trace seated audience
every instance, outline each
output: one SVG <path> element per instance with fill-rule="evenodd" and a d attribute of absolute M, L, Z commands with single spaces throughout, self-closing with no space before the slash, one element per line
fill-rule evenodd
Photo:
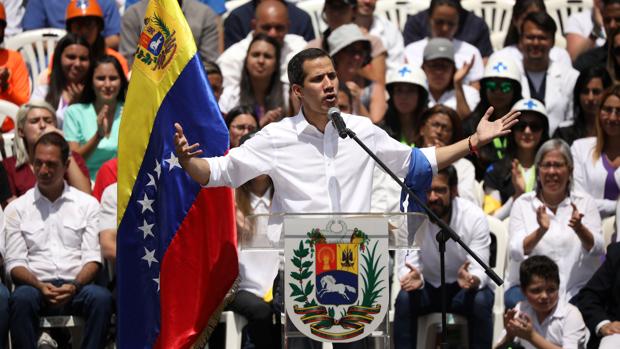
<path fill-rule="evenodd" d="M 107 56 L 95 62 L 92 72 L 79 103 L 69 106 L 65 113 L 65 122 L 63 128 L 67 140 L 72 151 L 79 153 L 85 160 L 90 173 L 90 179 L 94 181 L 98 171 L 104 162 L 116 157 L 118 145 L 118 131 L 128 83 L 126 78 L 118 61 L 113 56 Z"/>
<path fill-rule="evenodd" d="M 575 160 L 574 178 L 575 182 L 575 190 L 587 193 L 594 198 L 601 216 L 606 217 L 614 214 L 620 192 L 620 85 L 614 85 L 601 96 L 601 106 L 595 119 L 596 131 L 596 137 L 583 138 L 574 142 L 571 148 L 572 154 Z"/>
<path fill-rule="evenodd" d="M 259 4 L 265 0 L 251 0 L 246 3 L 232 10 L 227 16 L 224 22 L 224 47 L 227 49 L 245 38 L 254 28 L 254 22 L 258 16 L 254 17 Z M 287 1 L 279 0 L 287 6 L 288 18 L 286 25 L 288 28 L 283 31 L 303 37 L 305 41 L 309 41 L 315 38 L 314 30 L 310 16 L 307 12 L 295 6 L 293 1 Z M 278 26 L 274 26 L 274 30 L 280 30 Z M 355 0 L 345 0 L 350 2 Z"/>
<path fill-rule="evenodd" d="M 29 74 L 25 62 L 19 52 L 0 47 L 0 100 L 5 100 L 17 105 L 21 105 L 25 103 L 29 100 L 31 91 L 29 79 Z M 7 27 L 7 20 L 4 5 L 0 2 L 0 44 L 4 43 L 5 31 Z"/>
<path fill-rule="evenodd" d="M 222 16 L 226 11 L 225 0 L 197 0 L 204 4 L 209 6 L 218 16 Z M 137 3 L 141 1 L 142 0 L 115 0 L 118 2 L 124 2 L 125 6 L 125 10 Z"/>
<path fill-rule="evenodd" d="M 541 145 L 549 139 L 548 132 L 549 125 L 546 110 L 542 102 L 532 99 L 524 99 L 519 101 L 513 106 L 512 110 L 520 111 L 519 122 L 511 128 L 511 132 L 507 137 L 507 151 L 504 157 L 488 167 L 484 177 L 485 203 L 484 207 L 485 213 L 490 214 L 503 221 L 509 215 L 514 201 L 523 194 L 535 190 L 537 169 L 534 162 L 536 154 Z"/>
<path fill-rule="evenodd" d="M 48 132 L 58 132 L 56 116 L 54 109 L 50 104 L 40 100 L 33 100 L 19 108 L 16 118 L 16 124 L 14 141 L 15 147 L 15 155 L 2 160 L 2 165 L 6 171 L 12 196 L 19 197 L 35 186 L 36 182 L 32 159 L 35 143 L 39 137 Z M 82 156 L 75 152 L 71 152 L 65 178 L 68 184 L 86 193 L 90 193 L 91 187 L 88 170 Z"/>
<path fill-rule="evenodd" d="M 404 57 L 404 43 L 402 33 L 396 24 L 388 19 L 384 16 L 377 15 L 375 12 L 376 6 L 378 0 L 359 0 L 357 6 L 357 10 L 355 16 L 355 23 L 371 35 L 379 38 L 387 51 L 386 64 L 388 73 L 395 71 L 402 64 Z"/>
<path fill-rule="evenodd" d="M 584 8 L 579 12 L 572 13 L 565 24 L 564 31 L 566 37 L 567 49 L 572 60 L 575 61 L 580 54 L 596 47 L 600 47 L 604 45 L 606 40 L 605 32 L 603 28 L 603 17 L 601 11 L 603 4 L 603 0 L 594 0 L 592 9 L 588 8 Z"/>
<path fill-rule="evenodd" d="M 591 338 L 590 342 L 591 346 L 601 349 L 614 349 L 620 347 L 620 292 L 617 291 L 620 284 L 620 243 L 616 242 L 609 245 L 607 249 L 607 254 L 603 263 L 581 290 L 578 297 L 578 306 L 590 331 Z"/>
<path fill-rule="evenodd" d="M 593 199 L 586 194 L 571 190 L 574 164 L 568 145 L 561 140 L 551 139 L 543 144 L 537 152 L 534 164 L 538 171 L 536 178 L 536 190 L 522 195 L 514 202 L 510 215 L 509 228 L 509 257 L 506 280 L 505 304 L 507 308 L 512 308 L 520 301 L 524 299 L 519 283 L 518 276 L 519 264 L 529 257 L 536 255 L 546 255 L 559 265 L 560 277 L 560 294 L 570 301 L 575 296 L 600 264 L 600 256 L 604 253 L 603 239 L 601 231 L 601 219 Z"/>
<path fill-rule="evenodd" d="M 288 112 L 289 87 L 280 80 L 280 73 L 278 67 L 280 67 L 280 50 L 279 43 L 273 38 L 262 33 L 254 36 L 246 54 L 240 84 L 230 85 L 226 87 L 219 101 L 220 110 L 224 113 L 228 113 L 232 108 L 238 105 L 244 105 L 251 106 L 258 117 L 261 127 L 281 119 Z"/>
<path fill-rule="evenodd" d="M 251 21 L 253 30 L 243 39 L 237 42 L 226 49 L 216 61 L 222 71 L 224 80 L 224 89 L 235 84 L 239 84 L 247 52 L 254 35 L 261 33 L 265 34 L 275 39 L 280 45 L 280 74 L 282 82 L 288 82 L 287 73 L 287 67 L 289 60 L 306 46 L 306 42 L 302 36 L 289 33 L 289 20 L 287 7 L 285 3 L 280 1 L 262 1 L 256 7 L 256 12 L 255 19 Z"/>
<path fill-rule="evenodd" d="M 606 66 L 609 74 L 612 80 L 616 83 L 620 82 L 620 28 L 612 31 L 609 34 L 607 49 L 607 53 Z"/>
<path fill-rule="evenodd" d="M 204 62 L 205 71 L 211 87 L 213 94 L 217 103 L 220 99 L 223 92 L 223 76 L 220 68 L 215 62 L 211 61 Z"/>
<path fill-rule="evenodd" d="M 534 12 L 546 12 L 546 7 L 543 0 L 520 0 L 514 2 L 510 23 L 504 41 L 503 49 L 499 50 L 494 54 L 500 54 L 506 57 L 510 57 L 520 64 L 523 58 L 522 48 L 519 47 L 520 31 L 524 20 L 527 15 Z M 557 46 L 553 46 L 549 52 L 550 61 L 558 62 L 569 67 L 572 64 L 570 56 L 566 50 Z M 523 66 L 519 65 L 521 73 L 524 74 Z"/>
<path fill-rule="evenodd" d="M 66 184 L 64 177 L 69 160 L 69 145 L 59 133 L 50 132 L 40 137 L 34 145 L 33 162 L 38 184 L 25 194 L 8 205 L 6 211 L 6 268 L 16 286 L 10 298 L 10 329 L 13 346 L 20 348 L 36 348 L 39 335 L 39 316 L 44 315 L 74 314 L 83 316 L 86 320 L 82 345 L 85 348 L 104 348 L 112 309 L 112 296 L 108 290 L 92 283 L 101 267 L 101 255 L 98 237 L 99 206 L 95 198 Z"/>
<path fill-rule="evenodd" d="M 420 117 L 423 111 L 426 110 L 428 101 L 428 83 L 425 73 L 419 68 L 408 65 L 401 65 L 396 71 L 392 71 L 388 76 L 386 87 L 389 95 L 387 110 L 383 119 L 382 124 L 383 128 L 395 139 L 403 143 L 413 146 L 418 136 L 418 131 L 421 125 Z"/>
<path fill-rule="evenodd" d="M 493 106 L 493 110 L 490 120 L 495 120 L 507 114 L 518 100 L 522 99 L 521 76 L 517 65 L 512 59 L 503 57 L 491 57 L 486 65 L 483 77 L 480 82 L 481 86 L 479 93 L 480 101 L 468 118 L 463 121 L 464 134 L 468 135 L 474 133 L 478 124 L 489 108 Z M 488 167 L 505 156 L 507 144 L 507 137 L 498 137 L 492 142 L 479 149 L 477 154 L 469 157 L 476 167 L 476 178 L 481 181 Z"/>
<path fill-rule="evenodd" d="M 459 116 L 463 119 L 470 115 L 471 111 L 479 102 L 479 94 L 476 89 L 468 85 L 463 84 L 463 80 L 467 74 L 470 67 L 469 63 L 465 65 L 460 69 L 456 69 L 454 54 L 454 46 L 452 42 L 444 38 L 432 38 L 424 48 L 422 68 L 427 76 L 429 88 L 429 108 L 437 104 L 442 104 L 456 110 Z"/>
<path fill-rule="evenodd" d="M 596 136 L 596 130 L 595 121 L 599 112 L 601 97 L 604 91 L 611 86 L 612 81 L 607 71 L 604 67 L 592 67 L 580 73 L 579 77 L 576 82 L 573 92 L 573 97 L 574 119 L 561 123 L 554 133 L 553 138 L 559 138 L 565 141 L 568 145 L 572 145 L 575 140 L 583 138 Z"/>
<path fill-rule="evenodd" d="M 215 12 L 208 6 L 196 0 L 185 0 L 181 2 L 181 8 L 190 28 L 196 44 L 200 57 L 203 62 L 216 60 L 220 53 L 218 46 L 219 35 L 218 30 L 218 24 L 219 20 Z M 123 15 L 121 26 L 121 38 L 119 51 L 131 67 L 136 49 L 139 42 L 140 35 L 144 27 L 144 18 L 149 0 L 141 0 L 134 5 L 128 7 Z"/>
<path fill-rule="evenodd" d="M 459 0 L 443 0 L 441 1 L 432 1 L 429 10 L 430 35 L 427 37 L 409 44 L 405 48 L 405 59 L 408 64 L 415 66 L 421 66 L 423 59 L 423 51 L 428 42 L 429 38 L 445 38 L 453 42 L 455 54 L 454 60 L 458 70 L 467 65 L 469 70 L 463 79 L 463 83 L 471 84 L 481 79 L 484 67 L 481 55 L 476 47 L 466 42 L 455 38 L 455 35 L 458 28 L 459 12 L 462 9 Z"/>
<path fill-rule="evenodd" d="M 27 0 L 26 5 L 25 13 L 22 21 L 23 31 L 44 28 L 59 28 L 66 29 L 65 17 L 67 8 L 71 5 L 75 6 L 81 0 L 57 0 L 53 1 L 45 0 Z M 119 11 L 114 0 L 98 0 L 102 9 L 105 26 L 102 33 L 106 42 L 106 46 L 116 49 L 119 45 L 120 21 L 121 20 Z"/>
<path fill-rule="evenodd" d="M 441 297 L 439 263 L 439 254 L 436 238 L 439 229 L 437 225 L 430 223 L 415 236 L 420 245 L 420 249 L 398 252 L 399 274 L 401 289 L 395 301 L 394 330 L 395 348 L 416 348 L 418 316 L 441 311 Z M 447 294 L 449 301 L 448 312 L 465 315 L 468 320 L 469 348 L 489 348 L 492 343 L 492 317 L 493 293 L 487 285 L 488 278 L 481 266 L 456 243 L 447 243 L 446 248 L 446 272 Z M 450 166 L 439 171 L 433 179 L 427 198 L 430 209 L 456 232 L 460 238 L 474 250 L 485 261 L 489 260 L 491 242 L 487 220 L 481 209 L 470 202 L 457 196 L 457 176 L 455 168 Z"/>
<path fill-rule="evenodd" d="M 612 32 L 620 28 L 620 0 L 602 0 L 602 7 L 601 11 L 602 17 L 602 22 L 605 36 L 607 41 L 603 46 L 595 47 L 580 54 L 575 61 L 574 64 L 576 70 L 583 71 L 594 66 L 605 66 L 608 55 L 608 47 L 610 44 L 610 37 Z"/>
<path fill-rule="evenodd" d="M 489 57 L 493 52 L 493 48 L 491 44 L 489 29 L 485 21 L 470 11 L 468 11 L 461 7 L 459 13 L 458 28 L 454 37 L 459 40 L 467 42 L 475 46 L 480 52 L 483 57 Z M 416 14 L 408 16 L 403 32 L 404 40 L 404 44 L 407 45 L 411 43 L 422 39 L 428 37 L 430 33 L 429 16 L 429 10 L 427 9 Z M 443 0 L 431 0 L 431 6 L 436 2 L 440 3 Z"/>
<path fill-rule="evenodd" d="M 96 0 L 89 0 L 86 2 L 73 2 L 67 7 L 66 16 L 66 27 L 67 31 L 81 36 L 87 40 L 91 48 L 91 55 L 93 60 L 97 60 L 107 55 L 115 57 L 122 66 L 124 74 L 128 76 L 128 64 L 124 57 L 114 49 L 109 47 L 106 43 L 102 34 L 105 27 L 103 13 Z"/>
<path fill-rule="evenodd" d="M 341 112 L 351 114 L 353 109 L 353 97 L 350 90 L 346 85 L 346 84 L 339 80 L 339 85 L 337 98 L 338 100 L 338 107 Z M 295 113 L 299 113 L 299 110 L 296 110 Z"/>
<path fill-rule="evenodd" d="M 504 326 L 503 337 L 496 348 L 517 348 L 521 347 L 529 349 L 540 348 L 585 348 L 588 336 L 588 332 L 579 309 L 566 301 L 559 291 L 560 285 L 560 274 L 558 266 L 555 262 L 546 256 L 534 256 L 522 262 L 519 272 L 520 283 L 525 299 L 514 308 L 507 311 L 504 316 Z"/>
<path fill-rule="evenodd" d="M 545 12 L 531 12 L 524 17 L 521 26 L 518 46 L 522 54 L 522 59 L 514 62 L 523 66 L 521 87 L 524 98 L 533 98 L 541 101 L 545 104 L 548 115 L 551 135 L 562 121 L 572 120 L 572 105 L 574 84 L 579 74 L 569 65 L 552 59 L 550 52 L 554 44 L 557 27 L 553 19 Z M 516 57 L 515 53 L 505 49 L 494 54 L 493 57 Z"/>
<path fill-rule="evenodd" d="M 249 106 L 245 106 L 238 106 L 230 110 L 225 119 L 229 131 L 230 147 L 231 149 L 239 146 L 242 137 L 257 130 L 259 125 L 259 121 L 253 108 Z"/>
<path fill-rule="evenodd" d="M 52 63 L 51 71 L 48 76 L 45 76 L 34 91 L 32 99 L 45 99 L 45 101 L 56 108 L 55 111 L 58 127 L 62 129 L 65 111 L 68 106 L 78 102 L 81 98 L 92 64 L 90 47 L 87 41 L 83 38 L 75 34 L 69 33 L 58 42 L 55 48 Z"/>

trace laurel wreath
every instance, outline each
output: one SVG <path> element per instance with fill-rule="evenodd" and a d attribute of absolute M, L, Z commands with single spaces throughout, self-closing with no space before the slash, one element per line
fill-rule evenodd
<path fill-rule="evenodd" d="M 367 273 L 362 276 L 363 285 L 362 292 L 363 296 L 361 305 L 363 306 L 370 307 L 374 305 L 376 300 L 379 296 L 381 291 L 385 290 L 385 286 L 379 287 L 384 280 L 380 280 L 380 273 L 384 270 L 384 266 L 379 269 L 377 269 L 381 256 L 375 257 L 378 241 L 375 242 L 371 250 L 370 247 L 366 252 L 361 255 L 364 260 L 364 265 L 360 266 Z"/>
<path fill-rule="evenodd" d="M 291 260 L 294 266 L 298 268 L 297 270 L 290 273 L 291 277 L 296 280 L 297 280 L 298 284 L 291 282 L 289 284 L 292 290 L 291 297 L 297 297 L 293 299 L 298 302 L 303 302 L 305 307 L 318 305 L 314 299 L 309 298 L 312 294 L 314 289 L 314 285 L 311 280 L 304 284 L 304 281 L 312 276 L 312 272 L 308 269 L 313 265 L 312 256 L 309 260 L 303 261 L 310 253 L 310 248 L 304 248 L 304 241 L 299 241 L 299 248 L 293 250 L 294 256 Z"/>

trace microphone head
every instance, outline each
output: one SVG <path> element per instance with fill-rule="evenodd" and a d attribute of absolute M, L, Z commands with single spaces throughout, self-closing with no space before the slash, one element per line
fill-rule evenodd
<path fill-rule="evenodd" d="M 342 112 L 336 107 L 330 107 L 328 111 L 327 116 L 329 120 L 333 120 L 334 115 L 338 115 Z"/>

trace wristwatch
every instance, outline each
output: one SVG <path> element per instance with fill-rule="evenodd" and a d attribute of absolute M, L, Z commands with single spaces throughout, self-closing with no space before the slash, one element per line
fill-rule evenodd
<path fill-rule="evenodd" d="M 73 280 L 69 282 L 71 283 L 70 284 L 74 285 L 76 288 L 76 293 L 77 293 L 82 289 L 83 285 L 79 282 L 77 280 Z"/>

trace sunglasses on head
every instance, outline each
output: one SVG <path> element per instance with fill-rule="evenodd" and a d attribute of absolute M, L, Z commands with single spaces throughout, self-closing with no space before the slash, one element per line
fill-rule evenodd
<path fill-rule="evenodd" d="M 495 81 L 486 81 L 484 82 L 484 86 L 487 90 L 492 91 L 494 91 L 498 89 L 498 87 L 500 91 L 504 93 L 510 93 L 513 89 L 513 87 L 511 83 L 507 81 L 504 81 L 499 83 Z"/>
<path fill-rule="evenodd" d="M 539 132 L 543 130 L 544 126 L 542 122 L 538 121 L 527 122 L 527 121 L 520 120 L 513 126 L 513 130 L 516 131 L 520 132 L 524 132 L 527 127 L 529 127 L 532 133 L 533 132 Z"/>

